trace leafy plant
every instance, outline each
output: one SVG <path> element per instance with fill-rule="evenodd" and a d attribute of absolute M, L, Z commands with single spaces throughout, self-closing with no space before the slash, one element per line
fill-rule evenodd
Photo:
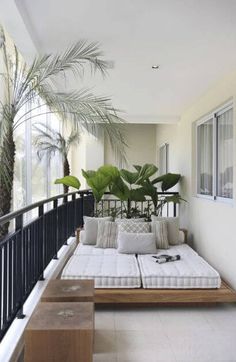
<path fill-rule="evenodd" d="M 123 130 L 123 120 L 117 115 L 117 111 L 112 105 L 109 98 L 94 96 L 87 88 L 77 91 L 61 92 L 55 89 L 55 80 L 62 75 L 66 77 L 69 71 L 76 77 L 83 77 L 85 66 L 89 65 L 92 71 L 99 71 L 104 77 L 110 64 L 103 60 L 101 52 L 97 43 L 88 43 L 82 40 L 70 47 L 63 53 L 54 55 L 41 55 L 35 58 L 30 67 L 22 60 L 15 45 L 12 56 L 8 55 L 4 31 L 0 28 L 0 51 L 3 60 L 2 65 L 4 69 L 1 75 L 2 83 L 1 85 L 5 92 L 4 97 L 4 102 L 0 103 L 0 161 L 1 165 L 0 172 L 0 217 L 10 211 L 16 149 L 14 139 L 14 130 L 23 123 L 33 118 L 52 113 L 56 114 L 64 121 L 70 121 L 75 128 L 84 128 L 91 133 L 96 133 L 98 128 L 103 128 L 105 135 L 107 135 L 116 156 L 125 159 L 125 149 L 126 145 Z M 8 225 L 0 226 L 0 240 L 8 231 Z M 25 110 L 26 103 L 29 108 Z M 44 106 L 48 106 L 46 112 Z"/>
<path fill-rule="evenodd" d="M 88 171 L 82 170 L 82 173 L 86 180 L 88 185 L 90 186 L 93 192 L 95 199 L 97 203 L 101 200 L 109 185 L 116 180 L 119 175 L 119 172 L 117 168 L 113 166 L 109 165 L 106 165 L 101 167 L 96 171 Z"/>
<path fill-rule="evenodd" d="M 134 166 L 136 170 L 135 173 L 125 169 L 120 169 L 120 176 L 110 186 L 110 192 L 116 196 L 120 199 L 127 202 L 127 206 L 126 215 L 127 217 L 131 217 L 134 213 L 131 209 L 131 201 L 146 201 L 146 192 L 143 186 L 144 181 L 149 177 L 153 175 L 157 170 L 157 166 L 150 164 L 146 164 L 143 166 Z"/>
<path fill-rule="evenodd" d="M 68 137 L 64 137 L 61 132 L 57 131 L 50 126 L 42 123 L 34 124 L 34 129 L 38 132 L 34 139 L 34 144 L 38 150 L 37 153 L 39 160 L 43 160 L 41 159 L 45 156 L 49 157 L 48 158 L 50 162 L 52 157 L 57 153 L 61 156 L 62 161 L 63 165 L 63 176 L 70 176 L 70 166 L 68 158 L 68 154 L 70 149 L 72 145 L 78 145 L 80 140 L 80 134 L 79 130 L 72 130 Z M 64 183 L 64 193 L 68 193 L 69 186 Z"/>
<path fill-rule="evenodd" d="M 81 185 L 80 181 L 75 176 L 69 175 L 71 176 L 66 176 L 62 178 L 58 179 L 55 180 L 55 184 L 63 184 L 64 186 L 71 187 L 75 188 L 79 190 Z"/>

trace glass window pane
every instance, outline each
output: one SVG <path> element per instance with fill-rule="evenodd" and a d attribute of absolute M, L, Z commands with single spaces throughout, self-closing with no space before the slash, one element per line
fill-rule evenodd
<path fill-rule="evenodd" d="M 211 119 L 197 127 L 197 142 L 198 164 L 198 194 L 209 195 L 213 196 L 213 119 Z"/>
<path fill-rule="evenodd" d="M 217 158 L 218 162 L 217 175 L 217 196 L 227 198 L 233 198 L 233 110 L 231 109 L 221 115 L 217 117 L 218 135 L 218 147 Z"/>
<path fill-rule="evenodd" d="M 16 146 L 16 152 L 14 170 L 13 193 L 13 210 L 19 209 L 25 206 L 27 198 L 26 197 L 26 160 L 25 137 L 25 129 L 26 125 L 27 124 L 23 123 L 14 129 L 14 138 Z M 25 113 L 25 109 L 18 113 L 18 120 Z"/>

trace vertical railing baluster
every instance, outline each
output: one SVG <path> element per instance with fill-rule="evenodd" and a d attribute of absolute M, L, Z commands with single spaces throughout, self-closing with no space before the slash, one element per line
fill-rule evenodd
<path fill-rule="evenodd" d="M 8 252 L 9 264 L 9 274 L 8 287 L 9 291 L 8 300 L 8 317 L 10 317 L 12 312 L 12 292 L 13 282 L 12 277 L 13 279 L 12 262 L 12 240 L 10 240 L 8 244 L 9 246 Z"/>
<path fill-rule="evenodd" d="M 18 284 L 17 286 L 19 291 L 18 298 L 19 296 L 18 307 L 19 305 L 18 310 L 17 317 L 22 320 L 25 316 L 23 312 L 23 275 L 24 271 L 23 264 L 23 220 L 23 214 L 20 215 L 15 218 L 15 230 L 19 232 L 18 242 L 19 246 L 18 251 Z"/>
<path fill-rule="evenodd" d="M 44 280 L 44 272 L 45 248 L 45 230 L 44 213 L 44 205 L 40 205 L 38 209 L 38 215 L 40 219 L 41 217 L 41 225 L 42 231 L 41 236 L 42 238 L 43 239 L 39 240 L 39 244 L 40 248 L 39 247 L 40 253 L 41 262 L 40 269 L 40 280 Z"/>
<path fill-rule="evenodd" d="M 3 285 L 2 280 L 3 272 L 2 255 L 2 247 L 0 247 L 0 294 L 1 298 L 0 303 L 0 332 L 2 329 L 3 324 L 2 317 L 2 303 L 3 289 Z M 2 336 L 1 331 L 0 333 L 0 339 Z"/>

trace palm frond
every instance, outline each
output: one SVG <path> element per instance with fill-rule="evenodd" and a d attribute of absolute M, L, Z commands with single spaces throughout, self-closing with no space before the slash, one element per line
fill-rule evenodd
<path fill-rule="evenodd" d="M 77 91 L 64 93 L 60 92 L 55 92 L 50 89 L 50 85 L 46 87 L 41 87 L 41 94 L 52 111 L 60 115 L 62 120 L 72 122 L 76 130 L 81 129 L 86 129 L 88 132 L 96 135 L 98 129 L 102 125 L 115 153 L 117 160 L 126 163 L 125 149 L 127 146 L 124 133 L 124 127 L 121 126 L 126 122 L 116 114 L 119 111 L 112 106 L 111 101 L 108 97 L 97 97 L 90 93 L 89 89 L 84 89 Z"/>

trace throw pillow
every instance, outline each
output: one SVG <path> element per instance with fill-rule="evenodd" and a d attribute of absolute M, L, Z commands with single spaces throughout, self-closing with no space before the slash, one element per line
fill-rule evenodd
<path fill-rule="evenodd" d="M 162 221 L 156 220 L 158 221 L 153 221 L 151 224 L 151 231 L 155 234 L 156 240 L 156 244 L 157 248 L 162 249 L 168 249 L 169 247 L 168 236 L 167 223 L 166 221 Z"/>
<path fill-rule="evenodd" d="M 126 218 L 117 218 L 116 217 L 115 222 L 119 223 L 126 222 L 145 222 L 145 218 L 128 218 L 130 219 Z"/>
<path fill-rule="evenodd" d="M 119 232 L 137 233 L 149 233 L 150 231 L 150 223 L 146 222 L 121 222 L 123 223 L 118 223 L 119 226 L 118 227 Z"/>
<path fill-rule="evenodd" d="M 97 239 L 96 246 L 94 247 L 105 248 L 117 248 L 117 240 L 118 226 L 115 222 L 109 221 L 103 221 L 99 220 L 98 223 Z"/>
<path fill-rule="evenodd" d="M 84 237 L 83 244 L 90 245 L 95 245 L 97 240 L 97 233 L 98 225 L 98 221 L 101 220 L 111 221 L 112 219 L 111 217 L 107 217 L 101 218 L 92 217 L 84 216 L 84 227 L 85 233 Z"/>
<path fill-rule="evenodd" d="M 118 248 L 118 252 L 120 253 L 131 254 L 150 254 L 155 253 L 157 252 L 156 245 L 155 235 L 152 233 L 135 233 L 119 232 L 117 240 Z"/>
<path fill-rule="evenodd" d="M 179 243 L 179 218 L 177 217 L 159 217 L 152 215 L 151 219 L 153 220 L 151 221 L 166 221 L 167 223 L 168 237 L 169 245 L 178 245 Z"/>

